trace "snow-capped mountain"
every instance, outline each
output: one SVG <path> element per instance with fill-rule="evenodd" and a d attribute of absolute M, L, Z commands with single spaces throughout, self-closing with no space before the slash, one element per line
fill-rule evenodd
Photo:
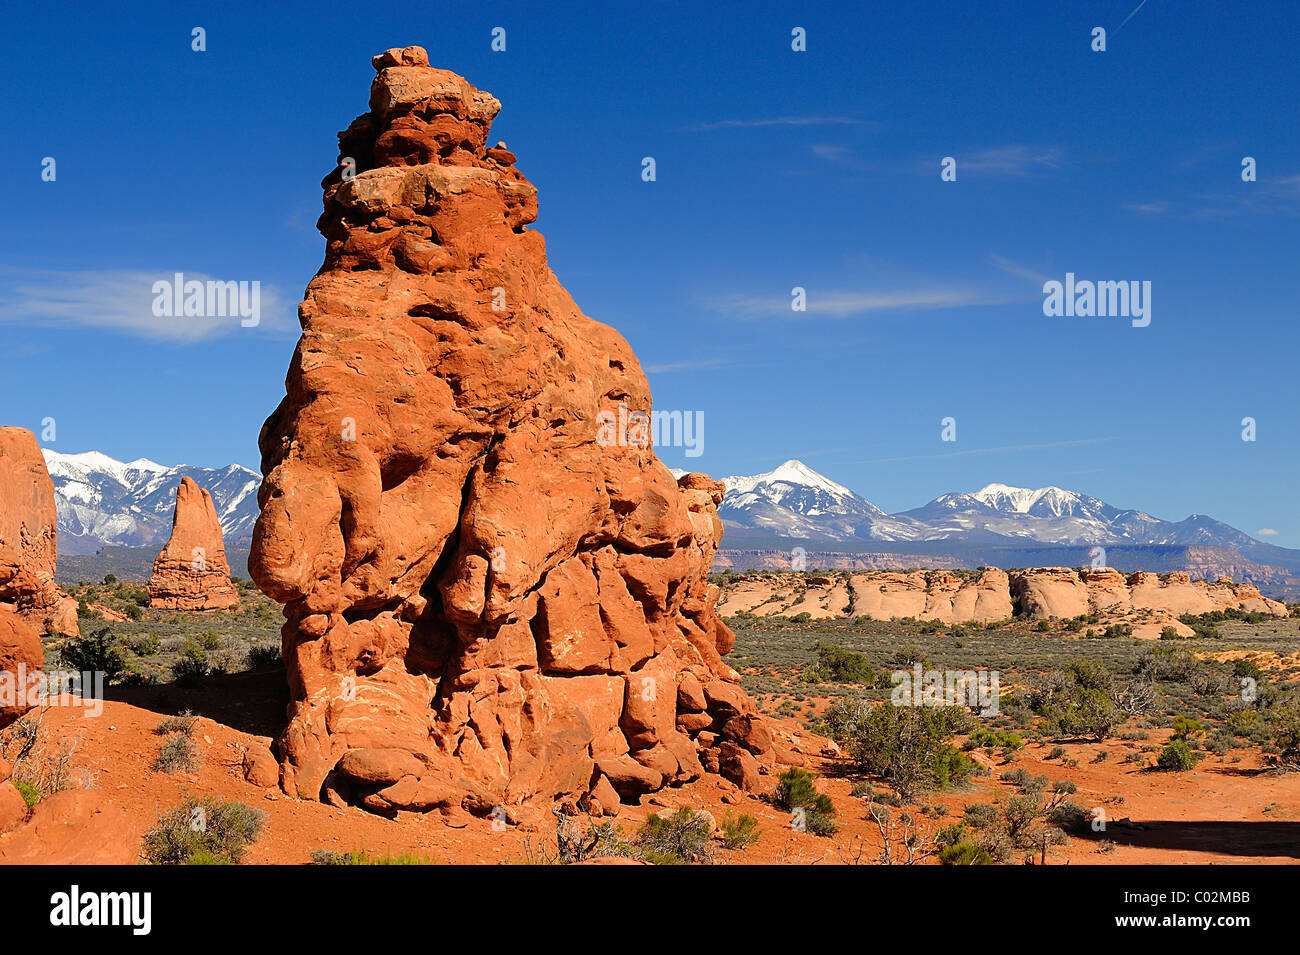
<path fill-rule="evenodd" d="M 993 483 L 971 493 L 946 493 L 920 508 L 889 514 L 859 495 L 794 459 L 765 474 L 724 478 L 728 491 L 718 512 L 726 526 L 779 537 L 824 542 L 929 542 L 1079 545 L 1108 544 L 1249 546 L 1261 544 L 1242 532 L 1210 518 L 1195 514 L 1179 522 L 1165 521 L 1138 510 L 1118 508 L 1096 498 L 1053 486 L 1031 489 Z"/>
<path fill-rule="evenodd" d="M 62 554 L 93 554 L 106 545 L 133 547 L 161 546 L 170 533 L 176 490 L 183 476 L 188 475 L 212 494 L 227 545 L 247 543 L 258 514 L 256 495 L 261 479 L 260 474 L 235 463 L 222 468 L 162 465 L 144 458 L 124 463 L 97 451 L 68 455 L 43 448 L 44 458 L 55 488 L 59 549 Z"/>
<path fill-rule="evenodd" d="M 828 541 L 841 541 L 854 539 L 898 541 L 916 539 L 921 530 L 914 522 L 892 518 L 879 507 L 847 488 L 821 475 L 797 460 L 788 460 L 772 471 L 752 476 L 733 476 L 722 479 L 728 490 L 718 511 L 725 524 L 768 532 L 783 537 Z"/>

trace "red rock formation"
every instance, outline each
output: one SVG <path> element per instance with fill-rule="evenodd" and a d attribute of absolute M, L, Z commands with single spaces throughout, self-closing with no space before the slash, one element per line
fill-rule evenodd
<path fill-rule="evenodd" d="M 40 672 L 43 666 L 43 650 L 39 635 L 16 614 L 0 606 L 0 695 L 0 728 L 5 727 L 19 718 L 31 708 L 21 699 L 29 683 L 28 675 L 34 675 Z M 10 696 L 10 689 L 16 695 Z"/>
<path fill-rule="evenodd" d="M 68 635 L 78 635 L 76 602 L 54 583 L 57 550 L 54 488 L 34 433 L 18 427 L 2 427 L 0 431 L 0 606 L 17 613 L 30 626 L 39 632 Z"/>
<path fill-rule="evenodd" d="M 287 375 L 287 394 L 260 435 L 265 477 L 249 569 L 263 592 L 285 604 L 284 651 L 292 693 L 288 727 L 279 742 L 286 791 L 391 813 L 400 810 L 487 811 L 538 797 L 615 790 L 626 799 L 703 772 L 696 735 L 708 728 L 707 743 L 729 738 L 771 765 L 771 740 L 756 731 L 755 708 L 722 658 L 734 636 L 714 615 L 715 592 L 705 581 L 722 530 L 716 512 L 724 486 L 699 474 L 676 480 L 632 429 L 621 434 L 608 423 L 650 408 L 649 385 L 621 335 L 584 315 L 548 268 L 542 236 L 526 227 L 537 218 L 537 194 L 502 148 L 484 148 L 499 102 L 453 73 L 428 67 L 424 50 L 410 47 L 377 55 L 369 110 L 340 135 L 340 168 L 323 182 L 326 259 L 299 308 L 303 333 Z"/>
<path fill-rule="evenodd" d="M 110 803 L 108 797 L 98 790 L 70 789 L 57 792 L 43 799 L 23 818 L 16 818 L 17 807 L 12 794 L 18 792 L 9 781 L 0 781 L 0 865 L 133 865 L 139 862 L 141 826 L 127 811 Z"/>
<path fill-rule="evenodd" d="M 191 611 L 226 608 L 238 605 L 238 597 L 231 580 L 223 542 L 221 526 L 210 493 L 186 475 L 178 487 L 171 536 L 155 560 L 147 587 L 152 608 Z"/>

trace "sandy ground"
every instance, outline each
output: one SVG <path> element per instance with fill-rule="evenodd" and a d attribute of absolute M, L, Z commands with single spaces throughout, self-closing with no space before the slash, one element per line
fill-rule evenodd
<path fill-rule="evenodd" d="M 242 758 L 246 748 L 267 746 L 283 711 L 282 675 L 273 670 L 224 677 L 194 691 L 173 686 L 112 690 L 101 718 L 87 719 L 76 709 L 48 709 L 44 720 L 50 732 L 77 745 L 73 765 L 89 774 L 95 785 L 145 829 L 164 811 L 191 795 L 213 794 L 257 806 L 268 813 L 266 829 L 245 857 L 248 863 L 304 864 L 313 849 L 364 849 L 373 854 L 413 851 L 445 863 L 521 863 L 537 856 L 529 847 L 554 847 L 554 824 L 548 813 L 539 810 L 536 821 L 494 831 L 491 821 L 466 816 L 449 821 L 438 815 L 402 814 L 393 821 L 356 809 L 339 809 L 254 786 L 242 778 Z M 950 810 L 942 819 L 917 818 L 926 832 L 958 819 L 965 804 L 991 801 L 1013 790 L 996 776 L 1012 766 L 1078 784 L 1073 800 L 1085 808 L 1102 807 L 1111 823 L 1093 839 L 1076 837 L 1050 854 L 1048 864 L 1134 864 L 1291 863 L 1300 859 L 1300 774 L 1265 774 L 1252 754 L 1236 765 L 1210 755 L 1194 771 L 1178 774 L 1146 771 L 1120 760 L 1138 744 L 1109 739 L 1105 744 L 1071 744 L 1066 747 L 1077 768 L 1044 759 L 1053 746 L 1030 744 L 1011 765 L 991 759 L 992 776 L 980 780 L 970 792 L 927 795 L 920 801 Z M 718 863 L 835 864 L 875 860 L 882 844 L 875 825 L 866 815 L 867 803 L 850 795 L 852 780 L 824 776 L 821 785 L 835 801 L 840 832 L 829 839 L 791 830 L 788 814 L 713 777 L 653 796 L 641 806 L 623 806 L 617 821 L 629 832 L 656 808 L 685 805 L 722 815 L 743 812 L 758 817 L 763 838 L 745 851 L 718 850 Z M 153 731 L 163 717 L 185 709 L 202 714 L 191 736 L 201 756 L 196 771 L 167 775 L 151 768 L 163 739 Z M 1101 838 L 1116 843 L 1112 852 L 1099 852 Z M 1111 754 L 1104 763 L 1091 762 L 1101 749 Z M 1161 743 L 1167 733 L 1153 733 L 1147 744 Z"/>

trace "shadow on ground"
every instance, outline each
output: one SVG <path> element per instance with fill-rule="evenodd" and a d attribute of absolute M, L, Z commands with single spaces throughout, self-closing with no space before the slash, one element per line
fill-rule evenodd
<path fill-rule="evenodd" d="M 1109 839 L 1120 845 L 1175 851 L 1213 852 L 1243 857 L 1287 857 L 1300 859 L 1300 822 L 1272 821 L 1211 821 L 1159 820 L 1136 823 L 1112 822 L 1104 833 L 1091 833 L 1086 837 L 1094 840 Z"/>
<path fill-rule="evenodd" d="M 284 727 L 289 696 L 283 664 L 273 664 L 238 673 L 206 677 L 200 686 L 191 688 L 174 683 L 131 687 L 115 686 L 106 688 L 104 697 L 164 715 L 176 715 L 186 710 L 248 734 L 275 738 Z"/>

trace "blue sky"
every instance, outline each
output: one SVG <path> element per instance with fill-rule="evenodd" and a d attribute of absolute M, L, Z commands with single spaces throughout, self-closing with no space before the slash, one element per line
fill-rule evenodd
<path fill-rule="evenodd" d="M 294 307 L 322 258 L 319 179 L 334 166 L 337 131 L 365 109 L 373 53 L 412 43 L 504 102 L 494 129 L 538 188 L 551 265 L 586 313 L 621 330 L 647 368 L 658 409 L 704 412 L 704 455 L 663 449 L 666 462 L 718 474 L 759 472 L 795 456 L 893 512 L 988 483 L 1065 486 L 1172 520 L 1205 512 L 1273 543 L 1299 547 L 1296 292 L 1300 184 L 1295 5 L 1139 2 L 945 2 L 846 6 L 754 2 L 708 10 L 697 4 L 614 4 L 594 15 L 578 4 L 388 4 L 327 9 L 317 4 L 33 4 L 9 12 L 0 46 L 11 69 L 0 95 L 11 165 L 0 254 L 0 421 L 36 429 L 54 417 L 57 449 L 198 465 L 257 464 L 256 433 L 279 399 L 296 332 Z M 150 317 L 149 279 L 177 272 L 263 283 L 263 324 L 177 319 L 161 337 Z M 1070 271 L 1082 279 L 1151 281 L 1152 322 L 1043 316 L 1042 282 Z M 957 182 L 940 181 L 941 157 L 957 159 Z M 790 311 L 792 287 L 807 289 L 808 312 Z M 1107 52 L 1090 50 L 1092 27 L 1107 28 Z M 1241 181 L 1242 156 L 1257 159 L 1257 182 Z M 940 441 L 941 418 L 956 418 L 957 441 Z M 1257 419 L 1257 441 L 1241 441 L 1242 417 Z M 506 52 L 489 49 L 494 26 L 506 27 Z M 206 29 L 207 52 L 191 51 L 192 27 Z M 807 29 L 807 51 L 790 50 L 794 26 Z M 643 156 L 655 157 L 657 181 L 641 181 Z M 57 161 L 55 182 L 40 180 L 45 156 Z"/>

